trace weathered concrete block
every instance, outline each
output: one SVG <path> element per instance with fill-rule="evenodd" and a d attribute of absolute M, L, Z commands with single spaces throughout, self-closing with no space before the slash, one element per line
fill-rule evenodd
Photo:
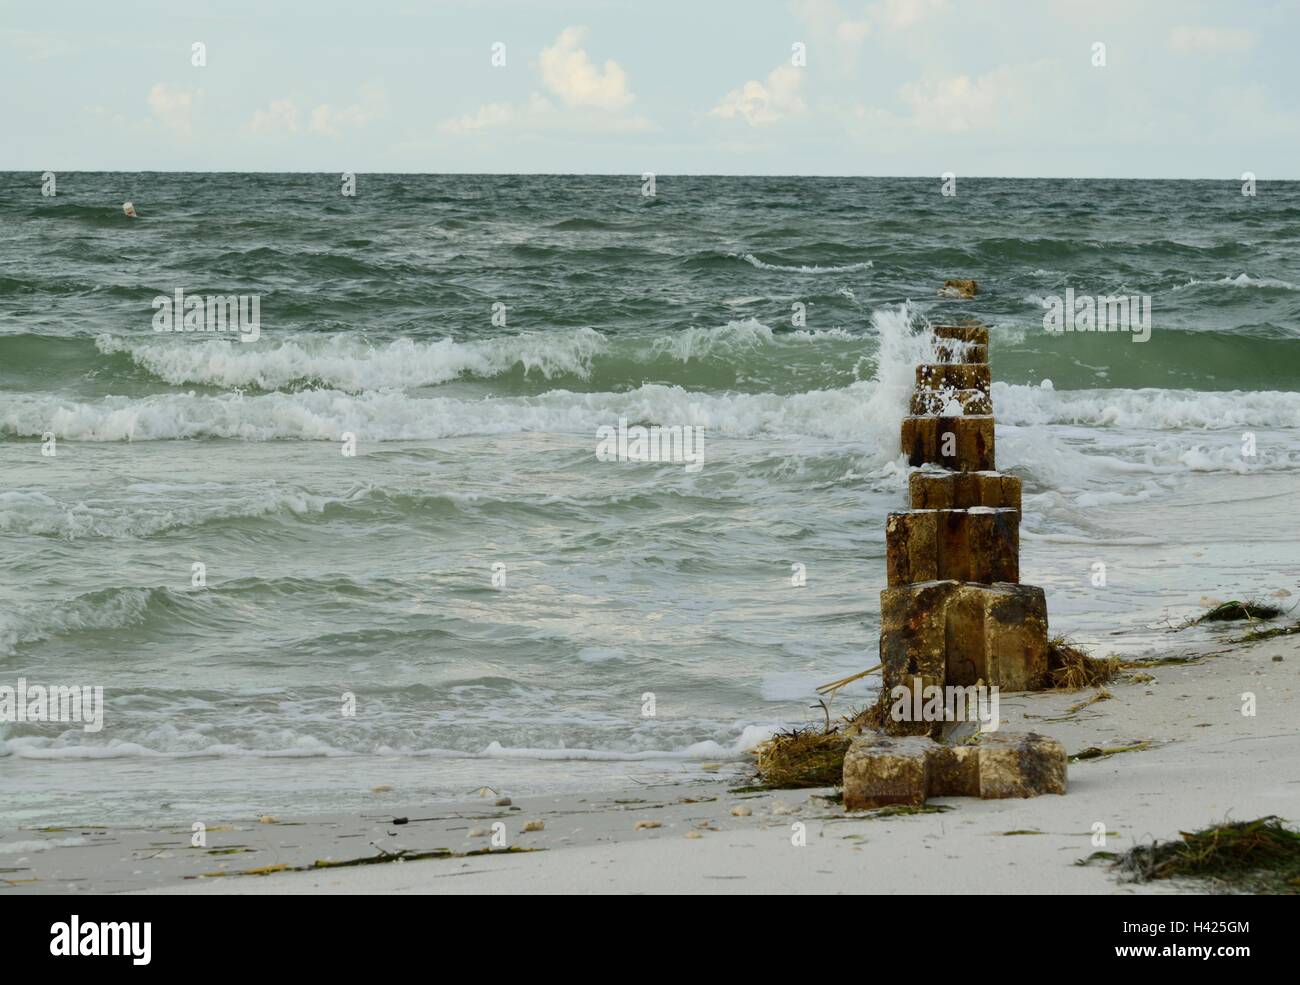
<path fill-rule="evenodd" d="M 917 389 L 911 395 L 910 413 L 915 416 L 934 415 L 939 416 L 992 415 L 992 403 L 989 394 L 979 390 L 933 390 Z"/>
<path fill-rule="evenodd" d="M 843 770 L 843 803 L 847 810 L 871 809 L 897 804 L 920 806 L 924 804 L 929 788 L 928 762 L 935 743 L 928 737 L 886 737 L 871 733 L 854 737 L 845 756 Z"/>
<path fill-rule="evenodd" d="M 980 796 L 980 781 L 979 748 L 975 745 L 946 745 L 937 743 L 931 753 L 928 765 L 928 796 Z"/>
<path fill-rule="evenodd" d="M 909 477 L 910 509 L 967 509 L 977 506 L 1021 510 L 1021 480 L 1017 477 L 994 472 L 955 472 L 913 471 Z"/>
<path fill-rule="evenodd" d="M 989 346 L 989 333 L 988 328 L 982 325 L 966 324 L 964 325 L 941 325 L 932 327 L 933 334 L 938 339 L 950 339 Z"/>
<path fill-rule="evenodd" d="M 1067 793 L 1067 758 L 1062 744 L 1038 733 L 985 732 L 971 745 L 943 745 L 926 736 L 888 737 L 869 732 L 852 738 L 843 766 L 843 799 L 846 810 L 872 809 L 895 804 L 922 805 L 928 797 L 969 796 L 993 799 Z"/>
<path fill-rule="evenodd" d="M 916 366 L 915 377 L 917 389 L 946 390 L 976 389 L 988 394 L 991 388 L 990 366 L 986 363 L 924 363 Z"/>
<path fill-rule="evenodd" d="M 900 685 L 911 690 L 932 685 L 970 686 L 979 682 L 1008 691 L 1028 689 L 1046 670 L 1048 629 L 1045 595 L 1040 587 L 1014 584 L 963 584 L 951 579 L 888 587 L 881 592 L 880 660 L 885 693 Z M 906 734 L 923 734 L 929 730 L 922 723 L 907 723 Z"/>
<path fill-rule="evenodd" d="M 959 586 L 955 581 L 935 581 L 926 583 L 887 588 L 881 592 L 880 658 L 885 693 L 900 685 L 910 689 L 945 684 L 947 659 L 946 618 L 948 602 Z M 921 735 L 931 730 L 928 722 L 898 722 L 887 726 L 891 733 Z"/>
<path fill-rule="evenodd" d="M 992 415 L 945 417 L 910 416 L 902 419 L 901 444 L 910 464 L 914 466 L 933 464 L 960 471 L 995 471 L 994 439 L 995 423 Z"/>
<path fill-rule="evenodd" d="M 988 346 L 974 343 L 966 343 L 955 340 L 936 345 L 936 354 L 939 361 L 943 363 L 966 363 L 971 364 L 988 363 Z"/>
<path fill-rule="evenodd" d="M 1061 743 L 1049 737 L 1034 733 L 1010 733 L 994 732 L 981 734 L 978 747 L 979 796 L 985 799 L 1035 796 L 1048 793 L 1063 795 L 1067 789 L 1067 756 Z"/>
<path fill-rule="evenodd" d="M 1019 514 L 1016 510 L 976 507 L 968 510 L 926 510 L 889 514 L 886 525 L 887 559 L 887 582 L 891 586 L 938 580 L 985 583 L 1018 581 L 1018 530 Z"/>
<path fill-rule="evenodd" d="M 980 682 L 1006 690 L 1027 690 L 1047 669 L 1048 627 L 1045 594 L 1040 587 L 1014 584 L 962 584 L 950 594 L 945 607 L 945 682 L 949 685 L 966 686 Z"/>

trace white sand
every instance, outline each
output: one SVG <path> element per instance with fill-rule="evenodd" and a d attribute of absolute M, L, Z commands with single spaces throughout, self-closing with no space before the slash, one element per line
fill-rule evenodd
<path fill-rule="evenodd" d="M 0 866 L 19 866 L 7 879 L 37 878 L 9 891 L 144 891 L 168 893 L 547 893 L 592 892 L 792 893 L 1110 893 L 1200 891 L 1196 886 L 1120 884 L 1104 865 L 1074 865 L 1094 851 L 1091 826 L 1100 821 L 1109 833 L 1105 850 L 1122 851 L 1143 839 L 1165 838 L 1227 818 L 1243 820 L 1269 814 L 1300 818 L 1300 698 L 1300 635 L 1221 650 L 1197 664 L 1152 668 L 1155 682 L 1110 684 L 1111 698 L 1067 715 L 1065 710 L 1093 693 L 1003 695 L 1001 710 L 1006 729 L 1035 730 L 1058 737 L 1070 752 L 1151 739 L 1151 748 L 1070 764 L 1068 795 L 1001 801 L 953 798 L 931 801 L 950 811 L 909 816 L 849 815 L 811 791 L 732 795 L 736 781 L 671 785 L 595 795 L 520 799 L 517 810 L 493 807 L 490 800 L 400 811 L 414 820 L 395 827 L 387 807 L 366 817 L 284 818 L 279 824 L 236 821 L 233 830 L 209 832 L 208 850 L 238 845 L 255 850 L 219 856 L 189 846 L 189 830 L 5 832 L 0 843 L 46 839 L 50 850 L 0 856 Z M 547 850 L 257 876 L 233 874 L 254 867 L 372 856 L 383 851 L 487 848 L 489 838 L 467 834 L 501 820 L 510 844 Z M 1242 716 L 1241 693 L 1256 694 L 1257 716 Z M 806 827 L 806 846 L 792 845 L 795 821 Z M 545 830 L 522 834 L 524 820 L 544 820 Z M 213 871 L 232 873 L 222 878 L 183 878 Z M 637 821 L 658 821 L 661 827 L 636 830 Z M 751 808 L 751 816 L 732 816 L 737 805 Z"/>

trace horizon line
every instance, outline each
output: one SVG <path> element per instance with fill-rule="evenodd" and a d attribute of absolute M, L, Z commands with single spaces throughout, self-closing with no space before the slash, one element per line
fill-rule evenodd
<path fill-rule="evenodd" d="M 0 175 L 41 174 L 47 171 L 66 174 L 132 174 L 269 175 L 332 175 L 337 174 L 446 177 L 631 177 L 640 180 L 642 174 L 652 174 L 657 178 L 701 177 L 706 178 L 785 178 L 921 180 L 944 180 L 944 175 L 898 174 L 846 174 L 818 173 L 651 171 L 643 172 L 619 171 L 436 171 L 305 169 L 262 170 L 246 169 L 190 169 L 19 168 L 0 170 Z M 1197 182 L 1218 181 L 1238 183 L 1244 180 L 1241 176 L 1159 177 L 1148 176 L 1044 175 L 1038 176 L 958 173 L 954 176 L 959 180 L 1046 181 L 1142 181 Z M 1256 183 L 1300 182 L 1300 177 L 1255 177 Z"/>

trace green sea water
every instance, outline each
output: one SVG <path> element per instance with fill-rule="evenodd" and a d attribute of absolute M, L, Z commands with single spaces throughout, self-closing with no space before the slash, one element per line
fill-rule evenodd
<path fill-rule="evenodd" d="M 341 196 L 339 175 L 64 174 L 48 199 L 36 174 L 5 173 L 0 190 L 0 682 L 103 685 L 106 725 L 94 734 L 66 724 L 0 723 L 1 820 L 28 823 L 325 811 L 373 803 L 370 786 L 387 782 L 409 797 L 450 798 L 485 784 L 515 793 L 695 774 L 707 763 L 739 764 L 755 736 L 811 718 L 816 686 L 874 664 L 887 512 L 905 508 L 906 469 L 896 446 L 915 364 L 929 356 L 923 326 L 971 315 L 991 325 L 998 466 L 1025 480 L 1021 579 L 1046 587 L 1052 626 L 1103 652 L 1140 653 L 1205 639 L 1203 631 L 1168 632 L 1206 598 L 1300 591 L 1300 544 L 1293 530 L 1300 464 L 1300 183 L 1262 183 L 1252 199 L 1231 182 L 966 180 L 951 200 L 931 180 L 659 177 L 653 198 L 634 177 L 360 175 L 356 197 Z M 1150 296 L 1151 338 L 1043 331 L 1043 301 L 1066 292 Z M 596 430 L 619 422 L 705 427 L 705 467 L 597 460 Z M 154 298 L 188 294 L 259 296 L 260 338 L 154 331 Z M 980 281 L 976 300 L 939 297 L 937 285 L 957 275 Z M 841 693 L 837 713 L 867 702 L 874 681 Z"/>

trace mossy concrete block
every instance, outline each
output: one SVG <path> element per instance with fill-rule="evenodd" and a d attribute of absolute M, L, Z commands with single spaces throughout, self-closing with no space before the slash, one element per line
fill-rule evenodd
<path fill-rule="evenodd" d="M 848 810 L 872 809 L 893 805 L 923 806 L 929 790 L 929 760 L 935 744 L 929 737 L 889 737 L 869 733 L 854 737 L 845 756 L 843 768 L 843 805 Z"/>
<path fill-rule="evenodd" d="M 916 366 L 915 375 L 916 388 L 933 390 L 976 389 L 989 394 L 991 387 L 991 377 L 990 368 L 987 363 L 924 363 Z"/>
<path fill-rule="evenodd" d="M 947 745 L 936 743 L 928 764 L 928 796 L 980 796 L 979 747 L 974 745 Z"/>
<path fill-rule="evenodd" d="M 972 389 L 962 390 L 939 390 L 917 389 L 912 392 L 910 404 L 910 413 L 915 416 L 931 415 L 935 416 L 986 415 L 992 414 L 992 404 L 990 395 L 984 391 Z"/>
<path fill-rule="evenodd" d="M 981 681 L 1008 691 L 1027 690 L 1047 669 L 1048 625 L 1045 595 L 1040 587 L 1015 584 L 962 584 L 949 595 L 945 611 L 946 643 L 945 658 L 945 682 L 950 685 L 967 686 Z"/>
<path fill-rule="evenodd" d="M 929 797 L 968 796 L 993 799 L 1067 793 L 1067 759 L 1063 746 L 1052 738 L 1035 733 L 985 732 L 973 744 L 943 745 L 926 736 L 893 737 L 868 732 L 853 738 L 843 761 L 843 804 L 848 811 L 878 808 L 898 804 L 921 807 Z"/>
<path fill-rule="evenodd" d="M 1012 733 L 994 732 L 981 734 L 978 745 L 979 797 L 986 799 L 997 799 L 1055 794 L 1062 795 L 1067 792 L 1067 755 L 1060 741 L 1035 733 Z"/>
<path fill-rule="evenodd" d="M 999 583 L 989 585 L 965 584 L 950 579 L 887 587 L 881 593 L 880 657 L 884 690 L 888 695 L 896 685 L 910 689 L 935 685 L 969 686 L 980 682 L 1006 691 L 1027 690 L 1047 669 L 1048 626 L 1044 591 L 1037 586 Z M 927 733 L 926 723 L 906 723 L 909 734 Z"/>
<path fill-rule="evenodd" d="M 884 589 L 881 594 L 880 660 L 885 694 L 900 685 L 909 689 L 944 685 L 947 671 L 947 606 L 959 584 L 954 581 L 934 581 Z M 902 734 L 927 734 L 931 729 L 927 722 L 899 722 L 888 725 L 890 731 Z"/>
<path fill-rule="evenodd" d="M 945 340 L 943 339 L 955 340 L 987 346 L 989 345 L 989 331 L 986 326 L 973 324 L 965 324 L 963 325 L 940 325 L 932 327 L 932 331 L 936 339 Z"/>
<path fill-rule="evenodd" d="M 1017 477 L 994 472 L 914 471 L 909 477 L 910 509 L 967 509 L 974 507 L 1009 508 L 1019 512 L 1021 507 L 1021 480 Z"/>
<path fill-rule="evenodd" d="M 886 525 L 887 557 L 887 583 L 892 586 L 939 580 L 988 583 L 1018 581 L 1018 512 L 1014 510 L 977 507 L 967 510 L 924 510 L 889 514 Z"/>
<path fill-rule="evenodd" d="M 966 363 L 971 364 L 988 363 L 988 346 L 975 343 L 966 343 L 955 340 L 950 340 L 936 345 L 936 354 L 939 362 L 946 363 Z"/>
<path fill-rule="evenodd" d="M 944 417 L 909 416 L 903 419 L 901 430 L 901 447 L 911 466 L 932 464 L 959 471 L 995 471 L 995 424 L 993 416 L 976 416 Z"/>

